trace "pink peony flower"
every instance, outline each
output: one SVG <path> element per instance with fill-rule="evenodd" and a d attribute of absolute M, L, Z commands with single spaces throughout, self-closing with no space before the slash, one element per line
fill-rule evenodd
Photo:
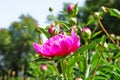
<path fill-rule="evenodd" d="M 74 7 L 74 4 L 69 4 L 67 9 L 68 11 L 69 14 L 73 9 Z"/>
<path fill-rule="evenodd" d="M 75 52 L 80 46 L 80 38 L 78 37 L 77 36 L 72 28 L 71 35 L 72 36 L 68 36 L 64 34 L 59 34 L 55 36 L 54 36 L 49 39 L 42 45 L 35 43 L 33 43 L 33 46 L 36 52 L 41 55 L 45 57 L 49 57 L 60 56 L 65 56 L 71 53 L 71 52 Z"/>

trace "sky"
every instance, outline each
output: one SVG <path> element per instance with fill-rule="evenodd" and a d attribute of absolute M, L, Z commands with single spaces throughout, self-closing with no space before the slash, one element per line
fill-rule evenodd
<path fill-rule="evenodd" d="M 19 21 L 20 20 L 19 18 L 22 14 L 27 15 L 29 14 L 30 15 L 36 20 L 39 22 L 37 23 L 43 27 L 47 26 L 48 24 L 46 22 L 47 18 L 47 14 L 48 15 L 50 14 L 49 10 L 49 7 L 52 7 L 53 9 L 53 14 L 56 16 L 59 12 L 60 11 L 63 9 L 63 3 L 66 2 L 70 2 L 74 4 L 78 2 L 78 4 L 80 7 L 84 5 L 85 0 L 0 0 L 0 28 L 9 28 L 10 24 L 15 21 Z"/>

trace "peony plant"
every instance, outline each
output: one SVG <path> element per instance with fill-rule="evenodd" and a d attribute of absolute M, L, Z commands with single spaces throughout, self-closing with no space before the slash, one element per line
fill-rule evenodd
<path fill-rule="evenodd" d="M 110 15 L 118 18 L 120 17 L 119 13 L 120 13 L 118 10 L 104 7 L 104 10 L 107 10 L 103 12 L 103 6 L 102 8 L 99 12 L 95 12 L 95 13 L 89 21 L 81 26 L 81 24 L 78 20 L 78 4 L 69 4 L 66 12 L 69 14 L 63 14 L 65 13 L 61 14 L 66 16 L 64 20 L 60 20 L 54 16 L 52 12 L 54 10 L 50 10 L 54 19 L 54 21 L 55 25 L 48 26 L 45 28 L 40 27 L 36 27 L 35 31 L 41 33 L 39 34 L 38 34 L 38 42 L 34 42 L 33 43 L 33 47 L 35 51 L 35 52 L 40 55 L 33 61 L 37 61 L 41 63 L 39 64 L 47 64 L 45 65 L 41 65 L 41 70 L 45 69 L 45 71 L 43 71 L 43 75 L 41 72 L 40 76 L 45 76 L 43 77 L 39 77 L 40 80 L 110 80 L 118 80 L 120 77 L 120 68 L 119 59 L 120 52 L 119 41 L 118 36 L 116 40 L 110 35 L 104 27 L 104 24 L 100 21 L 102 20 L 102 16 L 108 12 L 110 13 Z M 44 42 L 46 43 L 38 43 L 42 39 L 39 36 L 43 32 L 48 39 Z M 99 27 L 101 28 L 100 32 L 95 29 L 97 28 Z M 96 27 L 93 25 L 97 24 Z M 92 31 L 91 28 L 91 24 L 92 26 Z M 83 26 L 87 26 L 88 27 L 83 27 Z M 106 48 L 105 44 L 107 44 Z M 53 35 L 50 34 L 55 34 Z"/>

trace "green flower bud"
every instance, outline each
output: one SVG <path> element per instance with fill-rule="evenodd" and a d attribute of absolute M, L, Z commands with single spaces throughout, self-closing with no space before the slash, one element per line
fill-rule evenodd
<path fill-rule="evenodd" d="M 82 29 L 82 38 L 85 40 L 87 40 L 91 38 L 91 30 L 87 27 L 83 28 Z"/>

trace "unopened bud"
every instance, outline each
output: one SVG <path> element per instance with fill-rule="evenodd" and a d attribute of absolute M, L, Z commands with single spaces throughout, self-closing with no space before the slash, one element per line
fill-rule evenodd
<path fill-rule="evenodd" d="M 73 9 L 74 7 L 74 4 L 69 4 L 67 9 L 68 11 L 69 14 Z"/>
<path fill-rule="evenodd" d="M 51 25 L 48 30 L 49 33 L 53 35 L 55 34 L 55 26 Z"/>
<path fill-rule="evenodd" d="M 103 6 L 100 8 L 105 12 L 107 12 L 106 8 Z"/>
<path fill-rule="evenodd" d="M 12 71 L 12 76 L 15 76 L 16 72 L 14 71 Z"/>
<path fill-rule="evenodd" d="M 53 11 L 52 7 L 49 7 L 49 11 L 52 12 Z"/>
<path fill-rule="evenodd" d="M 84 80 L 81 78 L 77 78 L 74 80 Z"/>
<path fill-rule="evenodd" d="M 40 66 L 40 69 L 46 71 L 47 69 L 47 65 L 43 64 Z"/>
<path fill-rule="evenodd" d="M 116 36 L 116 40 L 120 40 L 120 36 Z"/>
<path fill-rule="evenodd" d="M 77 24 L 77 18 L 71 18 L 71 23 L 76 24 Z"/>
<path fill-rule="evenodd" d="M 95 12 L 94 15 L 96 18 L 99 18 L 100 16 L 99 12 Z"/>
<path fill-rule="evenodd" d="M 83 28 L 82 29 L 82 38 L 85 39 L 90 39 L 91 37 L 91 30 L 87 27 Z"/>
<path fill-rule="evenodd" d="M 35 58 L 36 56 L 38 59 L 39 55 L 40 54 L 35 54 Z"/>
<path fill-rule="evenodd" d="M 111 34 L 111 36 L 114 40 L 115 38 L 115 34 Z"/>

